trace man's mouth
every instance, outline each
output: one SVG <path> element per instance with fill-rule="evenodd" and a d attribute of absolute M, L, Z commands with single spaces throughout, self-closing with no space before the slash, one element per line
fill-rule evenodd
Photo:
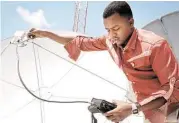
<path fill-rule="evenodd" d="M 113 39 L 111 39 L 112 44 L 117 44 L 119 41 L 119 39 L 117 38 Z"/>

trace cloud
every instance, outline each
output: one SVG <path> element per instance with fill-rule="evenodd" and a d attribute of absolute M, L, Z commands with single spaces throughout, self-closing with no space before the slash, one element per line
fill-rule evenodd
<path fill-rule="evenodd" d="M 40 9 L 39 10 L 35 12 L 31 12 L 28 10 L 20 6 L 18 6 L 16 10 L 20 16 L 21 16 L 23 20 L 30 24 L 32 27 L 37 28 L 50 28 L 51 26 L 51 24 L 49 24 L 44 16 L 44 11 Z"/>

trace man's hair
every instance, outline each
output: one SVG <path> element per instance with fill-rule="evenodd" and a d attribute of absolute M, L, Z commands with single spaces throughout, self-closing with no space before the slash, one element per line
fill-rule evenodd
<path fill-rule="evenodd" d="M 107 18 L 112 15 L 116 13 L 117 13 L 121 16 L 129 18 L 133 18 L 133 16 L 132 11 L 128 3 L 124 1 L 114 1 L 110 3 L 105 9 L 103 13 L 103 18 Z"/>

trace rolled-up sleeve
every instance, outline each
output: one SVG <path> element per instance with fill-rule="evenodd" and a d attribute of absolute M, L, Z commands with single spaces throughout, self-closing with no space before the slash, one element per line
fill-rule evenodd
<path fill-rule="evenodd" d="M 75 38 L 64 46 L 64 47 L 67 51 L 69 53 L 69 57 L 74 60 L 76 61 L 77 60 L 79 56 L 81 51 L 94 51 L 107 50 L 106 42 L 105 40 L 105 36 L 104 36 L 97 38 L 88 37 L 82 36 L 78 36 Z"/>
<path fill-rule="evenodd" d="M 154 44 L 151 48 L 151 54 L 150 61 L 153 69 L 159 80 L 161 86 L 159 90 L 156 92 L 152 93 L 150 97 L 142 101 L 141 104 L 145 104 L 159 97 L 163 97 L 169 102 L 175 102 L 179 101 L 179 66 L 178 62 L 173 53 L 167 41 L 163 40 L 161 40 Z"/>

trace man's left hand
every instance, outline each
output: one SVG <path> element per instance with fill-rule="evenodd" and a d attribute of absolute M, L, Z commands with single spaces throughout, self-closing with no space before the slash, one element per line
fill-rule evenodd
<path fill-rule="evenodd" d="M 118 107 L 104 114 L 107 118 L 107 119 L 112 121 L 113 122 L 118 123 L 118 122 L 123 120 L 127 117 L 132 114 L 132 105 L 129 103 L 122 101 L 117 101 L 115 100 L 114 102 L 117 106 Z"/>

